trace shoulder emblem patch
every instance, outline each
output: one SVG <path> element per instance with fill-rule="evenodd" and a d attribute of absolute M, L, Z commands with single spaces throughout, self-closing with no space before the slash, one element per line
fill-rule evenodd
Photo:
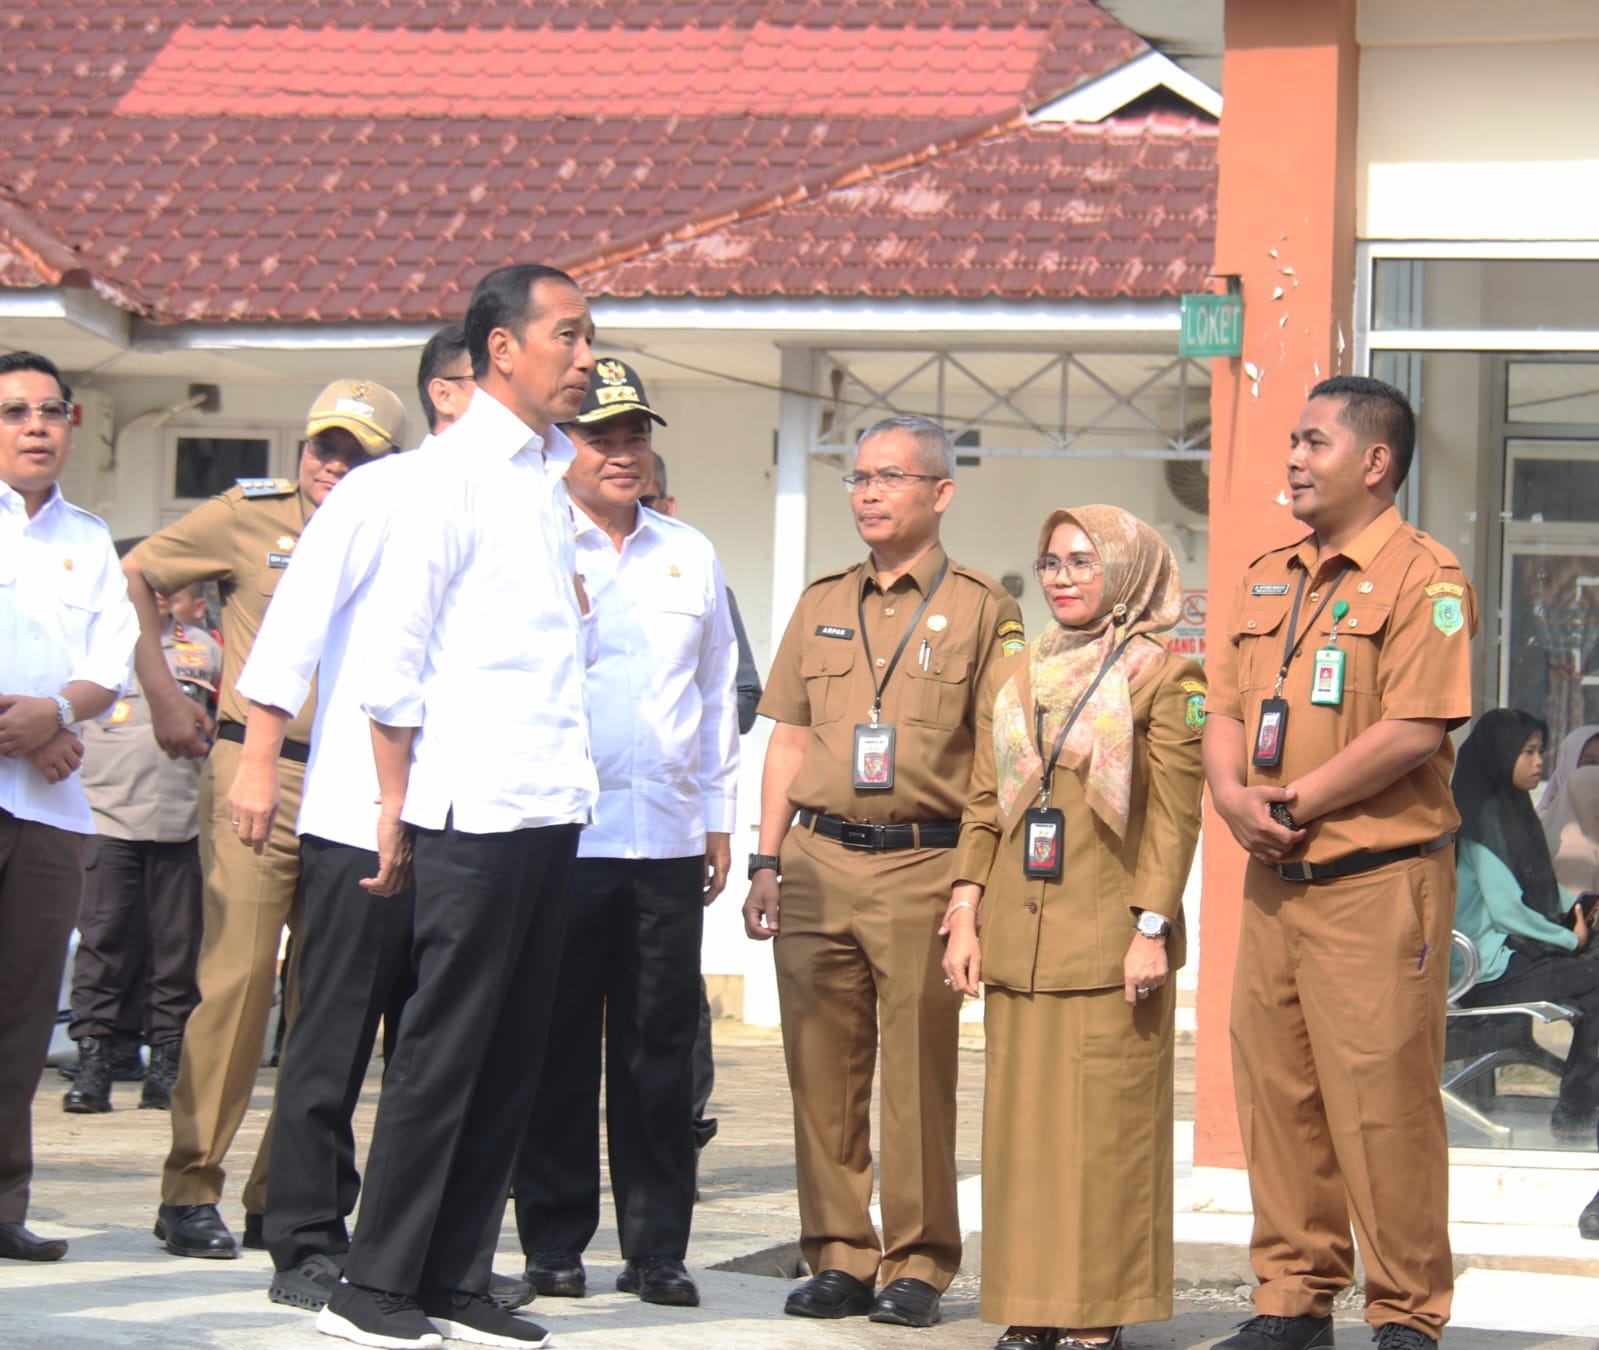
<path fill-rule="evenodd" d="M 1026 650 L 1027 643 L 1019 638 L 1009 638 L 1001 642 L 1002 652 L 1006 655 L 1013 655 Z"/>
<path fill-rule="evenodd" d="M 1463 597 L 1465 592 L 1462 586 L 1447 582 L 1437 582 L 1425 587 L 1425 594 L 1429 597 L 1444 595 Z"/>
<path fill-rule="evenodd" d="M 1190 693 L 1186 701 L 1185 714 L 1185 723 L 1193 731 L 1202 731 L 1206 721 L 1205 696 L 1204 692 Z M 1184 688 L 1188 687 L 1189 682 L 1184 682 Z"/>
<path fill-rule="evenodd" d="M 1463 608 L 1460 599 L 1452 596 L 1441 596 L 1433 600 L 1433 625 L 1446 636 L 1451 636 L 1461 630 L 1464 626 Z"/>
<path fill-rule="evenodd" d="M 1019 620 L 1009 619 L 1001 622 L 997 627 L 996 634 L 1001 640 L 1013 637 L 1025 639 L 1025 627 Z"/>
<path fill-rule="evenodd" d="M 1192 694 L 1205 695 L 1207 691 L 1207 687 L 1203 682 L 1192 679 L 1185 679 L 1180 682 L 1180 687 L 1184 692 Z"/>

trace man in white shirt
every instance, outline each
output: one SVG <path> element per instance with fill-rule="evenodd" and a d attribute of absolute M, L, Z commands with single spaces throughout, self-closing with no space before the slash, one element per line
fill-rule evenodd
<path fill-rule="evenodd" d="M 376 872 L 377 786 L 369 722 L 360 704 L 365 676 L 361 622 L 398 501 L 431 488 L 416 472 L 421 452 L 464 411 L 474 385 L 461 323 L 442 328 L 423 348 L 417 388 L 431 430 L 417 453 L 386 456 L 343 483 L 311 520 L 297 547 L 295 565 L 283 575 L 237 686 L 250 705 L 240 765 L 229 791 L 229 813 L 239 837 L 259 852 L 267 846 L 279 804 L 278 760 L 289 720 L 317 678 L 320 684 L 297 830 L 301 849 L 300 1003 L 278 1079 L 264 1235 L 273 1259 L 272 1302 L 319 1311 L 340 1275 L 349 1240 L 345 1222 L 357 1199 L 353 1118 L 381 1018 L 390 1044 L 415 981 L 411 958 L 413 892 L 377 896 L 358 884 Z M 518 1300 L 531 1298 L 531 1288 L 515 1280 Z"/>
<path fill-rule="evenodd" d="M 66 502 L 56 485 L 72 448 L 70 391 L 51 360 L 19 351 L 0 357 L 0 1259 L 55 1260 L 66 1254 L 67 1242 L 38 1238 L 25 1227 L 32 1174 L 31 1106 L 53 1027 L 68 942 L 80 906 L 83 838 L 95 829 L 81 778 L 82 743 L 73 728 L 108 711 L 127 685 L 130 658 L 139 629 L 109 532 L 98 518 Z"/>
<path fill-rule="evenodd" d="M 699 1294 L 684 1265 L 696 1191 L 692 1056 L 698 1019 L 700 954 L 704 909 L 726 885 L 735 808 L 738 747 L 737 650 L 720 568 L 710 541 L 692 527 L 637 505 L 653 480 L 652 421 L 666 424 L 648 405 L 637 372 L 609 357 L 597 362 L 588 398 L 568 431 L 578 450 L 565 479 L 574 505 L 579 573 L 593 602 L 597 657 L 589 671 L 590 732 L 600 789 L 594 821 L 579 840 L 550 1035 L 550 1046 L 516 1172 L 517 1223 L 531 1281 L 539 1293 L 572 1296 L 586 1292 L 581 1255 L 597 1228 L 600 1208 L 599 1101 L 602 1027 L 605 1047 L 608 1152 L 624 1268 L 615 1286 L 653 1303 L 694 1307 Z"/>
<path fill-rule="evenodd" d="M 363 626 L 364 705 L 371 719 L 379 788 L 378 875 L 363 884 L 380 894 L 398 891 L 413 860 L 415 992 L 405 1006 L 380 1097 L 357 1224 L 341 1280 L 318 1317 L 318 1330 L 362 1344 L 407 1348 L 439 1344 L 440 1334 L 495 1345 L 544 1345 L 543 1329 L 497 1306 L 487 1295 L 492 1248 L 543 1051 L 558 961 L 571 861 L 597 795 L 584 692 L 584 599 L 577 581 L 570 504 L 561 478 L 574 452 L 558 425 L 574 416 L 587 392 L 594 332 L 586 303 L 572 280 L 554 269 L 519 265 L 490 272 L 474 291 L 464 323 L 478 387 L 464 416 L 418 456 L 416 471 L 431 488 L 399 503 Z"/>

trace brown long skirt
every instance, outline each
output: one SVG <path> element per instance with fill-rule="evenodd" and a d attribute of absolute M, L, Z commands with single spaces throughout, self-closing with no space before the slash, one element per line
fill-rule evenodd
<path fill-rule="evenodd" d="M 983 1149 L 981 1318 L 990 1323 L 1084 1328 L 1165 1320 L 1172 1314 L 1173 1138 L 1173 1039 L 1175 991 L 1170 980 L 1134 1010 L 1126 1005 L 1121 988 L 1084 992 L 1026 993 L 990 986 L 985 992 L 986 1072 Z"/>

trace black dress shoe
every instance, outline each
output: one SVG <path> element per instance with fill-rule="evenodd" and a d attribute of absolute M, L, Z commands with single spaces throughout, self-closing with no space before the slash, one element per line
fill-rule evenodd
<path fill-rule="evenodd" d="M 215 1204 L 173 1205 L 161 1204 L 153 1230 L 156 1237 L 162 1240 L 167 1251 L 178 1256 L 214 1259 L 235 1259 L 238 1254 L 235 1240 L 220 1217 Z"/>
<path fill-rule="evenodd" d="M 913 1327 L 929 1327 L 940 1321 L 940 1294 L 929 1283 L 909 1277 L 902 1277 L 891 1282 L 879 1292 L 869 1314 L 870 1321 Z"/>
<path fill-rule="evenodd" d="M 789 1293 L 783 1311 L 789 1315 L 826 1319 L 865 1315 L 872 1310 L 873 1302 L 872 1288 L 844 1271 L 832 1269 L 820 1272 Z"/>
<path fill-rule="evenodd" d="M 63 1257 L 68 1251 L 68 1243 L 64 1240 L 43 1239 L 32 1233 L 20 1222 L 2 1222 L 0 1226 L 0 1258 L 19 1260 L 42 1261 L 54 1261 Z"/>
<path fill-rule="evenodd" d="M 996 1341 L 994 1350 L 1055 1350 L 1058 1338 L 1058 1329 L 1053 1327 L 1031 1326 L 1012 1326 Z"/>
<path fill-rule="evenodd" d="M 246 1211 L 242 1242 L 242 1247 L 255 1250 L 266 1250 L 268 1245 L 264 1235 L 264 1216 L 260 1214 L 252 1214 Z"/>
<path fill-rule="evenodd" d="M 531 1254 L 524 1275 L 539 1296 L 581 1298 L 586 1294 L 586 1275 L 580 1254 L 569 1249 L 540 1250 Z"/>
<path fill-rule="evenodd" d="M 1578 1225 L 1579 1233 L 1582 1238 L 1592 1240 L 1599 1239 L 1599 1194 L 1596 1195 L 1581 1212 Z"/>
<path fill-rule="evenodd" d="M 1331 1350 L 1334 1344 L 1333 1321 L 1331 1316 L 1318 1317 L 1306 1314 L 1292 1317 L 1265 1314 L 1257 1315 L 1242 1323 L 1234 1334 L 1216 1343 L 1211 1350 Z"/>
<path fill-rule="evenodd" d="M 683 1261 L 672 1258 L 647 1258 L 639 1260 L 629 1260 L 624 1270 L 616 1279 L 616 1289 L 620 1292 L 637 1294 L 642 1301 L 658 1305 L 693 1307 L 699 1305 L 699 1295 L 696 1285 L 687 1272 Z"/>

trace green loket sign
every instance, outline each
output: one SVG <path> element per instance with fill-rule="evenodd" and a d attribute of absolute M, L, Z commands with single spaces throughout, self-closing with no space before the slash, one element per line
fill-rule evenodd
<path fill-rule="evenodd" d="M 1181 326 L 1179 354 L 1185 357 L 1239 357 L 1242 351 L 1242 298 L 1236 295 L 1195 294 L 1181 296 Z"/>

